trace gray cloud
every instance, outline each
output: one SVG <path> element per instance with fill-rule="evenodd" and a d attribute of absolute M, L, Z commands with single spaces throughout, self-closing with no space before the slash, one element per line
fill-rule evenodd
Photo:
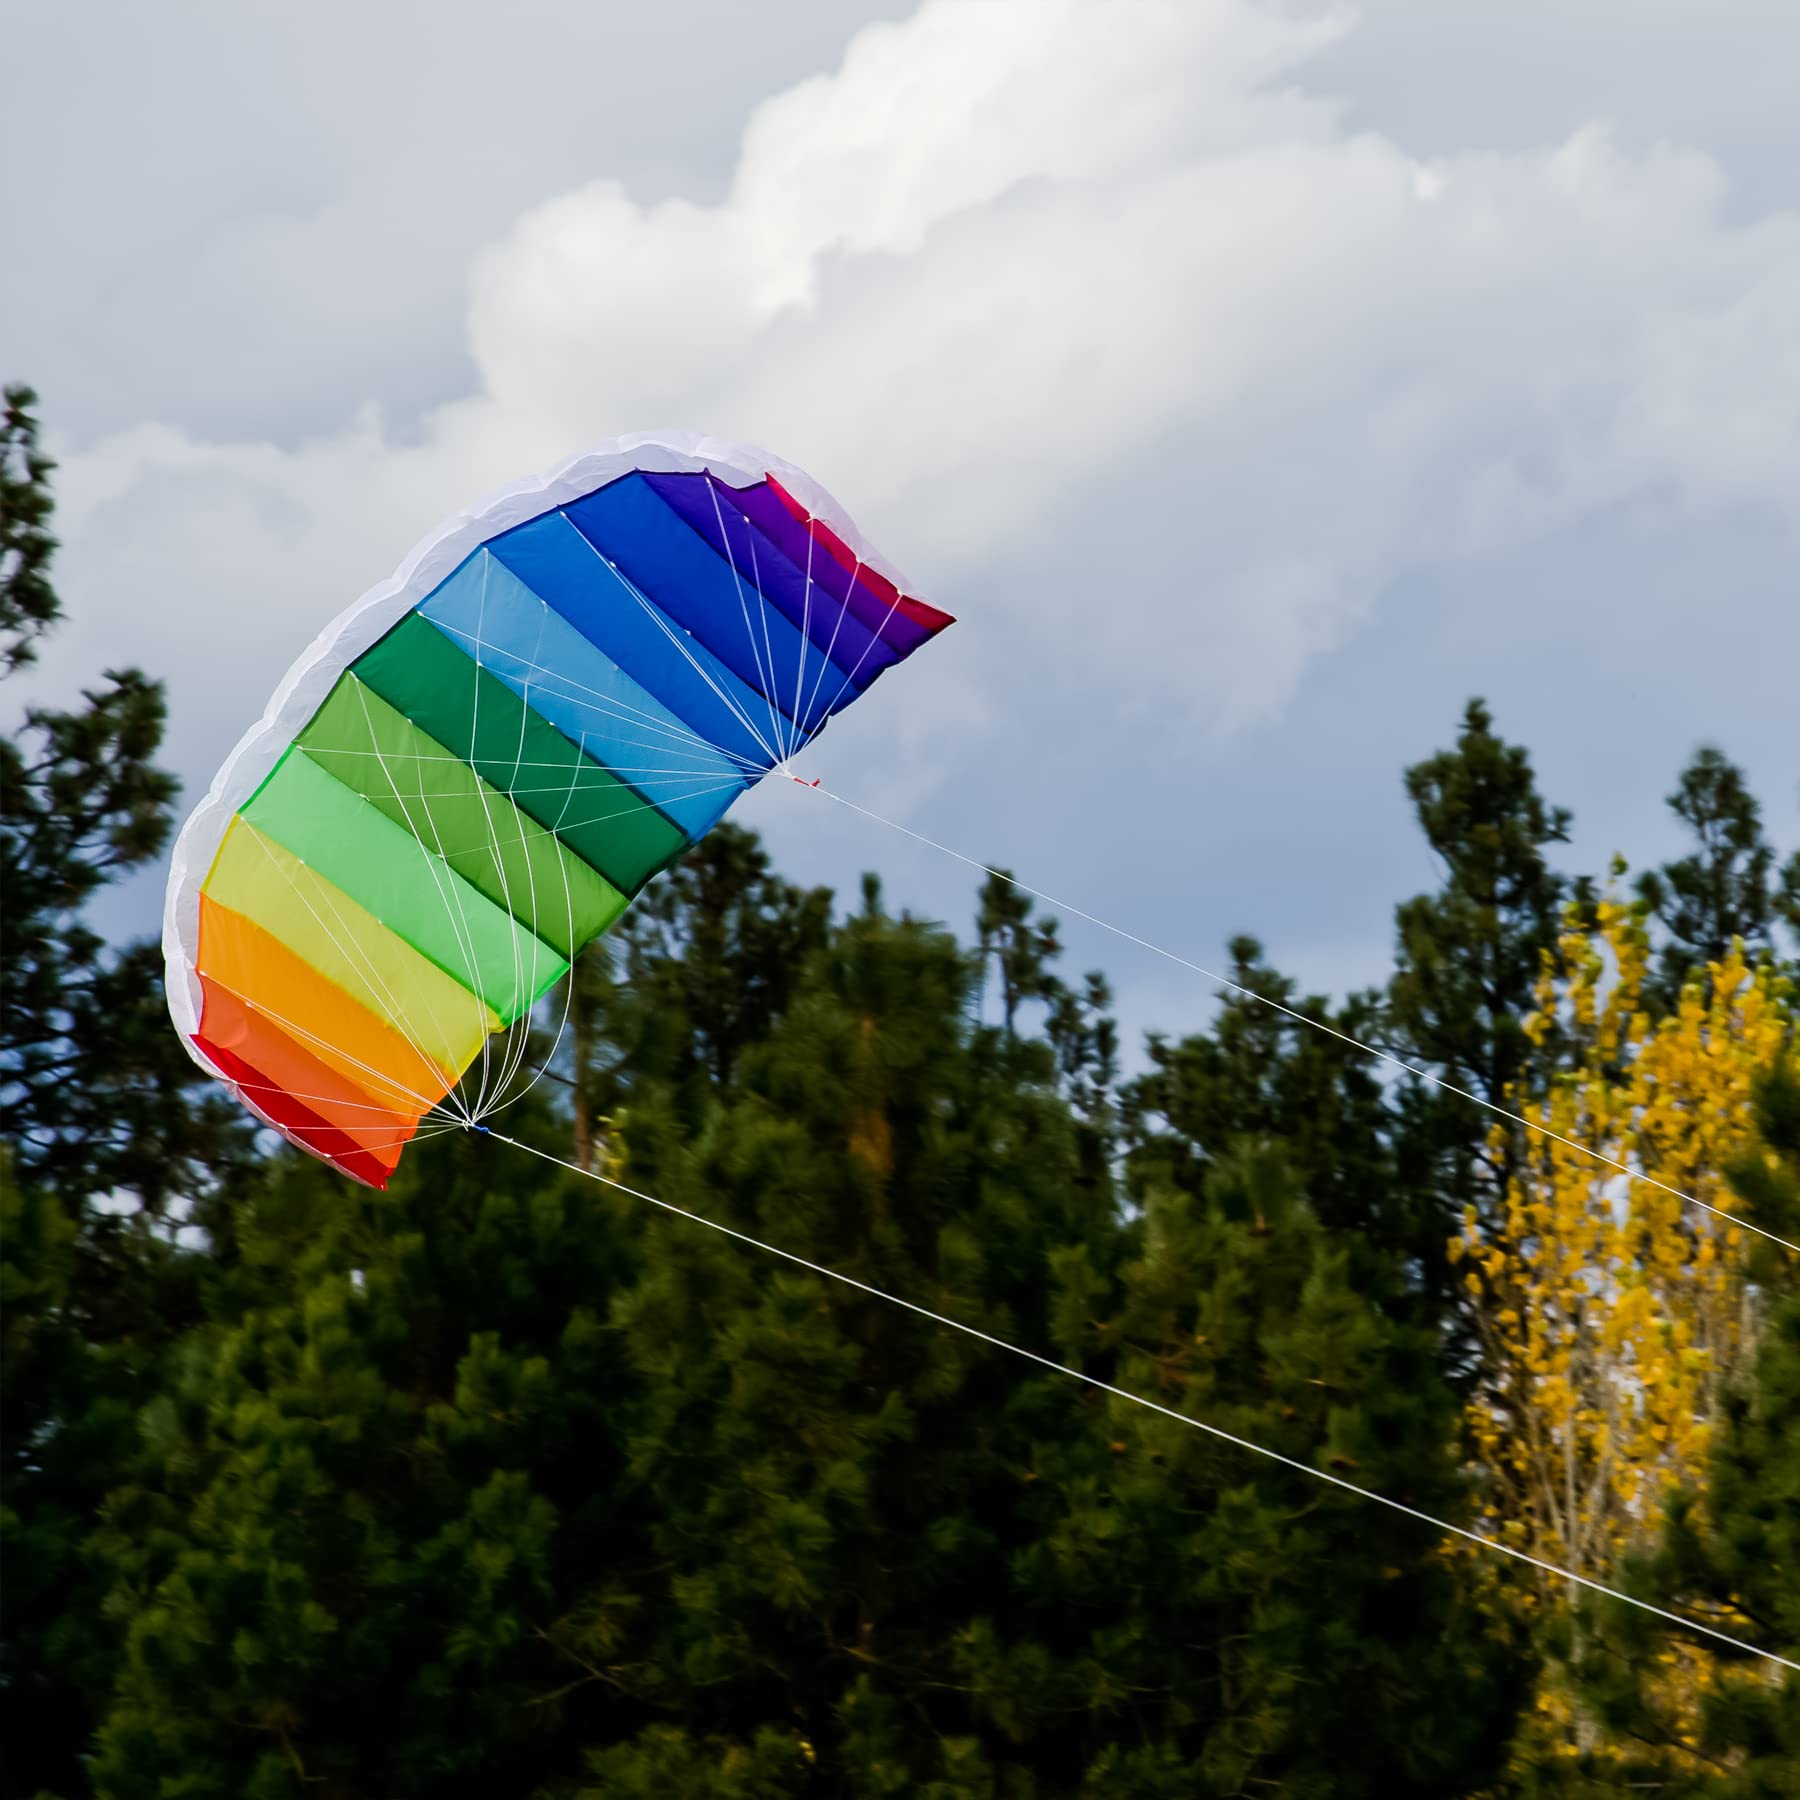
<path fill-rule="evenodd" d="M 1514 152 L 1562 140 L 1589 121 L 1613 120 L 1626 144 L 1639 150 L 1661 141 L 1699 146 L 1725 170 L 1731 185 L 1726 204 L 1743 217 L 1794 205 L 1800 193 L 1800 139 L 1794 130 L 1791 64 L 1800 47 L 1800 25 L 1786 0 L 1585 0 L 1577 7 L 1544 0 L 1365 0 L 1355 8 L 1359 24 L 1318 57 L 1311 75 L 1324 90 L 1341 96 L 1347 125 L 1391 135 L 1422 156 L 1446 155 L 1473 145 Z"/>
<path fill-rule="evenodd" d="M 32 177 L 6 184 L 7 238 L 39 277 L 0 286 L 0 345 L 53 401 L 59 429 L 82 440 L 151 418 L 213 436 L 292 441 L 338 428 L 361 406 L 374 403 L 397 432 L 475 379 L 463 331 L 468 265 L 477 251 L 543 197 L 607 171 L 643 200 L 716 192 L 727 174 L 745 113 L 761 97 L 831 62 L 860 25 L 904 10 L 905 0 L 790 0 L 777 11 L 738 5 L 570 6 L 562 0 L 369 4 L 324 0 L 297 9 L 212 0 L 146 7 L 79 3 L 14 10 L 6 26 L 8 139 L 25 148 Z"/>

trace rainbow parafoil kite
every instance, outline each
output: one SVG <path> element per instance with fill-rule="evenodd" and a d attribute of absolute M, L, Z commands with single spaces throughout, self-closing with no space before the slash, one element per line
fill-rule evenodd
<path fill-rule="evenodd" d="M 382 1187 L 423 1119 L 479 1115 L 458 1085 L 562 978 L 583 945 L 613 925 L 644 885 L 700 839 L 745 791 L 815 737 L 833 715 L 952 620 L 914 598 L 818 484 L 779 460 L 707 437 L 620 439 L 453 519 L 317 637 L 224 765 L 176 843 L 165 911 L 164 945 L 170 1010 L 191 1054 L 272 1128 L 355 1178 Z"/>

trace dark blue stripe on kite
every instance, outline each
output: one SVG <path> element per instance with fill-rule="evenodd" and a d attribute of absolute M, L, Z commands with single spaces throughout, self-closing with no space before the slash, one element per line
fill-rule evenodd
<path fill-rule="evenodd" d="M 645 473 L 643 479 L 730 568 L 752 575 L 765 598 L 829 658 L 835 669 L 826 672 L 820 686 L 826 698 L 847 679 L 858 692 L 866 689 L 882 670 L 900 660 L 900 653 L 880 639 L 818 581 L 792 562 L 786 552 L 744 514 L 729 486 L 708 473 Z M 826 549 L 814 548 L 816 563 L 835 563 Z"/>
<path fill-rule="evenodd" d="M 698 741 L 690 728 L 485 549 L 478 551 L 422 602 L 417 610 L 588 755 L 631 784 L 698 841 L 754 778 L 720 750 Z"/>
<path fill-rule="evenodd" d="M 789 739 L 794 718 L 809 732 L 856 694 L 778 610 L 763 604 L 749 568 L 735 570 L 683 521 L 640 473 L 634 472 L 562 508 L 565 514 L 603 555 L 615 562 L 637 588 L 783 714 L 782 735 Z"/>
<path fill-rule="evenodd" d="M 781 753 L 772 736 L 767 702 L 668 618 L 638 600 L 583 534 L 560 512 L 549 512 L 488 541 L 493 556 L 613 662 L 705 740 L 760 767 L 770 767 Z"/>

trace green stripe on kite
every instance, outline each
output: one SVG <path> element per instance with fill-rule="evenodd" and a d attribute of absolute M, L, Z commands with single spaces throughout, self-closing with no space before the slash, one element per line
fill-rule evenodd
<path fill-rule="evenodd" d="M 319 711 L 293 741 L 332 775 L 394 820 L 491 900 L 522 921 L 566 959 L 580 945 L 612 925 L 630 900 L 506 795 L 479 778 L 469 767 L 350 672 L 345 672 Z M 529 785 L 534 771 L 523 771 L 521 785 Z"/>
<path fill-rule="evenodd" d="M 589 757 L 529 707 L 506 684 L 484 670 L 435 625 L 411 613 L 351 666 L 358 677 L 433 739 L 464 760 L 486 783 L 515 799 L 521 809 L 546 826 L 620 891 L 630 896 L 689 847 L 687 835 L 634 789 Z"/>

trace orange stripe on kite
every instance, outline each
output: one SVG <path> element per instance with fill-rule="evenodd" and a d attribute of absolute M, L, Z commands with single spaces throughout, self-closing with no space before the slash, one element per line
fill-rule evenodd
<path fill-rule="evenodd" d="M 397 1112 L 422 1112 L 449 1092 L 460 1072 L 436 1064 L 404 1036 L 261 927 L 201 893 L 197 971 L 282 1028 L 293 1039 L 346 1080 Z"/>
<path fill-rule="evenodd" d="M 415 1130 L 424 1109 L 412 1101 L 398 1108 L 382 1103 L 365 1087 L 349 1080 L 271 1019 L 202 974 L 203 1006 L 198 1042 L 210 1053 L 222 1049 L 252 1069 L 267 1087 L 286 1093 L 391 1170 Z M 270 1110 L 262 1094 L 239 1081 L 263 1110 Z"/>

